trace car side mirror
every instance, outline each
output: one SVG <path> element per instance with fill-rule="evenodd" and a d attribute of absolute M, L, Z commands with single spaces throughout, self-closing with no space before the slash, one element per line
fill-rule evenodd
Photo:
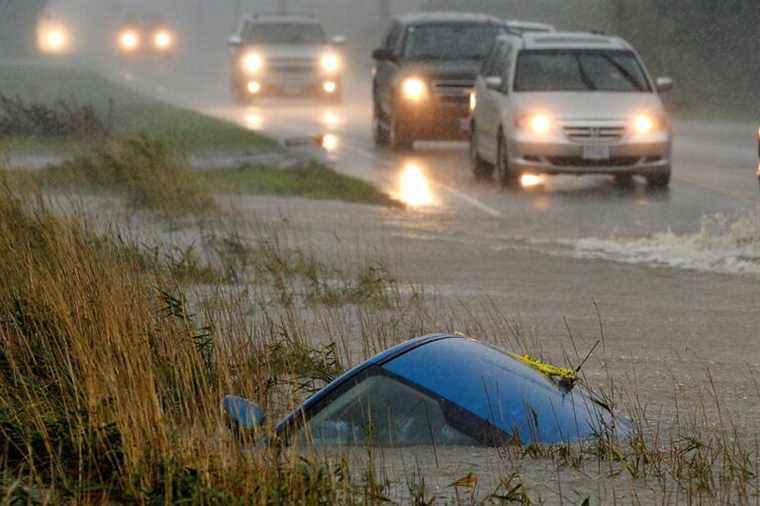
<path fill-rule="evenodd" d="M 656 79 L 656 87 L 659 92 L 668 92 L 672 90 L 674 86 L 674 83 L 672 79 L 668 77 L 660 77 Z"/>
<path fill-rule="evenodd" d="M 332 45 L 337 46 L 345 46 L 347 42 L 347 41 L 346 37 L 342 36 L 336 36 L 331 39 L 331 41 Z"/>
<path fill-rule="evenodd" d="M 226 396 L 223 402 L 224 409 L 233 428 L 238 431 L 251 430 L 255 429 L 261 426 L 265 419 L 265 415 L 262 409 L 257 405 L 241 397 L 235 396 Z"/>
<path fill-rule="evenodd" d="M 228 45 L 231 47 L 237 47 L 242 45 L 242 38 L 238 35 L 233 35 L 229 37 L 228 41 Z"/>
<path fill-rule="evenodd" d="M 503 83 L 503 78 L 496 76 L 490 76 L 485 78 L 485 83 L 487 88 L 493 90 L 497 90 L 497 91 L 501 90 Z"/>
<path fill-rule="evenodd" d="M 372 58 L 378 61 L 383 61 L 391 59 L 392 55 L 391 51 L 385 48 L 377 48 L 372 53 Z"/>

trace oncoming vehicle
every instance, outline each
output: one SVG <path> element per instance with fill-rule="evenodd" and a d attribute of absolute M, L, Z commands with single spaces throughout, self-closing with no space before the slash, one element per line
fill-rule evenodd
<path fill-rule="evenodd" d="M 273 444 L 356 446 L 367 444 L 390 446 L 434 445 L 467 446 L 497 446 L 538 443 L 551 444 L 586 440 L 602 434 L 624 436 L 630 431 L 629 421 L 613 415 L 610 408 L 577 383 L 578 377 L 574 372 L 554 367 L 529 358 L 505 353 L 474 340 L 458 336 L 440 334 L 417 338 L 394 347 L 346 373 L 318 392 L 274 427 Z M 225 411 L 237 429 L 255 429 L 264 423 L 264 413 L 257 405 L 238 397 L 227 397 L 224 402 Z"/>
<path fill-rule="evenodd" d="M 153 56 L 166 57 L 174 54 L 176 43 L 176 33 L 169 26 L 161 16 L 146 16 L 138 18 L 131 18 L 125 21 L 116 32 L 116 48 L 120 54 L 127 57 L 140 56 Z"/>
<path fill-rule="evenodd" d="M 381 46 L 372 53 L 376 64 L 373 85 L 373 123 L 375 143 L 379 146 L 389 146 L 394 149 L 411 149 L 416 140 L 444 140 L 464 137 L 469 113 L 468 98 L 483 60 L 488 54 L 496 38 L 507 31 L 505 23 L 491 16 L 458 13 L 424 13 L 404 15 L 393 19 Z"/>
<path fill-rule="evenodd" d="M 478 176 L 490 176 L 495 170 L 503 184 L 517 183 L 522 175 L 593 174 L 611 175 L 622 181 L 628 181 L 634 176 L 644 176 L 651 187 L 666 187 L 670 184 L 672 139 L 670 122 L 658 93 L 672 89 L 672 82 L 669 78 L 652 79 L 633 48 L 620 38 L 584 33 L 526 33 L 521 36 L 501 36 L 483 66 L 471 102 L 472 109 L 470 155 L 472 171 Z"/>
<path fill-rule="evenodd" d="M 342 78 L 344 62 L 337 48 L 345 42 L 342 37 L 336 37 L 329 41 L 321 24 L 316 18 L 310 15 L 284 14 L 261 14 L 244 17 L 239 32 L 230 37 L 228 43 L 233 50 L 231 83 L 233 95 L 239 102 L 267 94 L 296 95 L 314 94 L 332 100 L 340 100 L 343 90 Z"/>

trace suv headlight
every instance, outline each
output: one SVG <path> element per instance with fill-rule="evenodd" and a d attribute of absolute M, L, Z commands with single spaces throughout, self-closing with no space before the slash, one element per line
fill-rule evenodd
<path fill-rule="evenodd" d="M 263 68 L 265 64 L 264 57 L 257 53 L 248 53 L 243 57 L 241 61 L 243 69 L 244 70 L 249 73 L 256 73 L 260 72 Z"/>
<path fill-rule="evenodd" d="M 328 53 L 323 55 L 320 61 L 320 63 L 322 70 L 328 73 L 335 73 L 339 71 L 341 67 L 341 61 L 339 56 L 332 53 Z"/>
<path fill-rule="evenodd" d="M 427 85 L 422 79 L 414 77 L 405 78 L 401 85 L 401 92 L 403 97 L 408 100 L 414 102 L 419 102 L 423 100 L 427 97 L 428 90 Z"/>
<path fill-rule="evenodd" d="M 166 50 L 172 47 L 174 42 L 174 38 L 172 32 L 165 30 L 159 30 L 154 34 L 153 38 L 153 42 L 156 48 L 160 50 Z"/>
<path fill-rule="evenodd" d="M 137 50 L 139 47 L 141 42 L 141 38 L 140 33 L 135 30 L 128 29 L 120 33 L 119 39 L 119 45 L 122 50 L 129 52 Z"/>

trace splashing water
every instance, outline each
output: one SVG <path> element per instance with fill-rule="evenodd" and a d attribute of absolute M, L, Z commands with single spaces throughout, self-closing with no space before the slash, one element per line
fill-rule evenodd
<path fill-rule="evenodd" d="M 639 239 L 605 239 L 591 238 L 565 243 L 574 245 L 575 256 L 582 258 L 591 258 L 636 263 L 663 265 L 675 268 L 714 272 L 753 274 L 760 276 L 760 206 L 734 218 L 730 218 L 722 214 L 711 215 L 703 217 L 699 233 L 679 235 L 670 231 Z"/>

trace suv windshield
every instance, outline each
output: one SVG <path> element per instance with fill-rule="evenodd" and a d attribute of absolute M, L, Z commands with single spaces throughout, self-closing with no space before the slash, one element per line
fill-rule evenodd
<path fill-rule="evenodd" d="M 522 51 L 518 60 L 514 87 L 515 91 L 530 92 L 576 92 L 593 91 L 616 92 L 651 92 L 651 87 L 637 56 L 632 51 L 610 50 L 544 50 L 540 51 Z"/>
<path fill-rule="evenodd" d="M 408 29 L 404 53 L 407 58 L 426 59 L 444 59 L 448 60 L 463 59 L 481 60 L 488 54 L 500 30 L 498 26 L 482 24 L 463 24 L 440 24 L 413 26 Z"/>
<path fill-rule="evenodd" d="M 321 26 L 313 23 L 264 23 L 260 24 L 254 24 L 247 32 L 244 37 L 245 44 L 268 45 L 321 45 L 326 43 L 326 36 Z"/>

